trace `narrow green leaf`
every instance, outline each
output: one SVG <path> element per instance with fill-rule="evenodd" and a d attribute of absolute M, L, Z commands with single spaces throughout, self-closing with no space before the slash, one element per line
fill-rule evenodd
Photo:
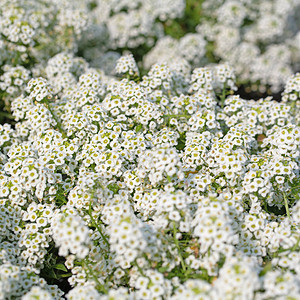
<path fill-rule="evenodd" d="M 135 129 L 136 133 L 137 133 L 142 130 L 143 126 L 144 125 L 141 124 L 137 125 Z"/>
<path fill-rule="evenodd" d="M 61 271 L 67 272 L 67 269 L 64 264 L 60 263 L 55 265 L 52 267 L 58 270 L 62 270 Z"/>

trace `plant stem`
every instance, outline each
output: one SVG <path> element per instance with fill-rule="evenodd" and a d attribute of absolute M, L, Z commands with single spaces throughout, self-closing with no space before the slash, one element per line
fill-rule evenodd
<path fill-rule="evenodd" d="M 283 193 L 282 191 L 285 205 L 286 212 L 289 219 L 290 219 L 290 214 L 288 204 L 286 193 L 283 191 Z"/>
<path fill-rule="evenodd" d="M 99 289 L 99 290 L 105 294 L 108 294 L 108 290 L 100 283 L 98 278 L 88 264 L 87 259 L 86 261 L 85 259 L 84 264 L 87 269 L 89 273 L 95 281 L 96 282 Z"/>
<path fill-rule="evenodd" d="M 185 273 L 186 270 L 186 266 L 185 264 L 182 256 L 180 247 L 177 239 L 176 236 L 177 231 L 175 222 L 173 220 L 173 239 L 175 244 L 178 251 L 179 258 L 181 263 L 182 268 Z"/>
<path fill-rule="evenodd" d="M 147 277 L 144 273 L 140 266 L 135 262 L 134 264 L 137 268 L 139 272 L 140 272 L 142 276 Z"/>
<path fill-rule="evenodd" d="M 62 128 L 61 124 L 51 107 L 51 105 L 48 101 L 47 99 L 45 103 L 47 108 L 51 114 L 57 125 L 57 127 L 60 133 L 62 134 L 63 138 L 67 138 L 67 136 L 63 129 Z"/>
<path fill-rule="evenodd" d="M 225 104 L 226 92 L 225 83 L 222 91 L 221 102 L 221 108 L 223 109 Z"/>
<path fill-rule="evenodd" d="M 110 245 L 107 239 L 104 234 L 103 234 L 101 229 L 97 223 L 96 222 L 93 216 L 92 217 L 91 208 L 91 201 L 89 204 L 89 210 L 87 212 L 92 222 L 93 226 L 95 226 L 98 231 L 100 234 L 102 238 L 108 247 L 110 246 Z"/>

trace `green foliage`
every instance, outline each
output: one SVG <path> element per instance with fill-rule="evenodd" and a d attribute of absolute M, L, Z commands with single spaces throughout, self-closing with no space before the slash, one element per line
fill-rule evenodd
<path fill-rule="evenodd" d="M 185 10 L 183 16 L 179 19 L 165 21 L 164 28 L 166 35 L 170 35 L 174 38 L 178 39 L 182 37 L 187 33 L 191 32 L 195 32 L 195 28 L 198 24 L 201 17 L 202 9 L 202 4 L 205 0 L 186 0 L 186 5 Z"/>
<path fill-rule="evenodd" d="M 115 194 L 117 194 L 119 190 L 119 186 L 115 183 L 111 183 L 106 187 L 113 192 Z"/>
<path fill-rule="evenodd" d="M 61 280 L 61 279 L 70 277 L 72 275 L 67 269 L 64 264 L 65 260 L 65 259 L 59 256 L 58 257 L 58 252 L 54 245 L 53 245 L 48 248 L 48 253 L 44 262 L 44 267 L 41 271 L 41 276 L 46 279 L 49 284 L 53 284 L 57 283 L 57 280 Z"/>

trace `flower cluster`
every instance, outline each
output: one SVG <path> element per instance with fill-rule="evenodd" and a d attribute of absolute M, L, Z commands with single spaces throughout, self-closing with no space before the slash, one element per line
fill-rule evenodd
<path fill-rule="evenodd" d="M 91 14 L 95 21 L 98 27 L 107 27 L 111 49 L 128 47 L 131 48 L 137 47 L 143 44 L 147 44 L 151 45 L 155 39 L 163 34 L 163 29 L 162 22 L 169 18 L 174 19 L 182 15 L 185 4 L 183 0 L 167 1 L 131 1 L 126 0 L 122 1 L 96 1 L 96 5 Z"/>
<path fill-rule="evenodd" d="M 286 80 L 296 69 L 292 70 L 297 58 L 299 46 L 297 39 L 291 40 L 297 36 L 298 31 L 297 26 L 297 15 L 299 11 L 299 3 L 292 1 L 286 1 L 279 3 L 279 1 L 260 1 L 256 2 L 228 0 L 229 1 L 204 1 L 202 8 L 204 12 L 197 27 L 197 31 L 205 37 L 210 43 L 212 42 L 216 45 L 212 52 L 221 59 L 235 66 L 239 80 L 251 82 L 254 87 L 255 83 L 262 91 L 271 86 L 272 92 L 278 92 L 282 87 Z M 274 69 L 273 61 L 277 61 Z"/>
<path fill-rule="evenodd" d="M 1 281 L 0 288 L 1 290 L 0 295 L 2 299 L 8 298 L 27 299 L 34 299 L 31 297 L 38 296 L 47 296 L 41 299 L 61 299 L 62 295 L 63 295 L 62 291 L 58 289 L 56 285 L 47 285 L 46 281 L 24 268 L 14 265 L 5 263 L 0 265 L 0 275 Z"/>
<path fill-rule="evenodd" d="M 67 256 L 69 252 L 76 255 L 78 258 L 82 259 L 86 257 L 89 250 L 88 246 L 89 242 L 89 230 L 83 221 L 82 218 L 74 214 L 73 215 L 71 209 L 66 212 L 58 213 L 51 220 L 51 228 L 53 239 L 56 244 L 59 248 L 59 255 L 63 256 Z"/>
<path fill-rule="evenodd" d="M 205 52 L 205 48 L 207 44 L 202 35 L 198 33 L 189 33 L 182 37 L 181 39 L 177 40 L 169 36 L 165 36 L 158 40 L 155 46 L 145 55 L 144 60 L 144 68 L 150 68 L 152 64 L 166 62 L 171 63 L 172 60 L 180 58 L 193 65 L 200 65 L 204 60 Z"/>
<path fill-rule="evenodd" d="M 71 4 L 67 1 L 54 1 L 44 0 L 40 1 L 30 0 L 18 0 L 12 1 L 4 0 L 1 4 L 0 12 L 1 16 L 0 27 L 0 50 L 1 48 L 0 63 L 2 69 L 0 73 L 0 90 L 3 94 L 2 98 L 5 103 L 6 109 L 9 110 L 11 101 L 22 92 L 28 80 L 42 72 L 45 65 L 50 57 L 62 51 L 74 51 L 78 46 L 78 42 L 83 32 L 87 28 L 88 22 L 87 11 L 87 3 L 82 4 L 78 1 Z"/>
<path fill-rule="evenodd" d="M 122 54 L 132 52 L 135 57 L 139 57 L 139 65 L 143 68 L 142 72 L 150 69 L 152 65 L 167 63 L 171 69 L 189 69 L 219 62 L 225 65 L 217 71 L 218 83 L 222 88 L 223 84 L 245 84 L 253 90 L 261 92 L 280 92 L 287 78 L 299 70 L 299 5 L 297 1 L 285 0 L 281 3 L 272 0 L 255 2 L 230 0 L 222 1 L 202 1 L 201 4 L 194 0 L 132 1 L 124 0 L 120 1 L 76 0 L 72 5 L 69 1 L 31 0 L 4 0 L 1 6 L 0 13 L 2 17 L 0 23 L 0 64 L 2 68 L 0 75 L 0 86 L 1 98 L 5 105 L 6 110 L 10 111 L 11 101 L 24 90 L 29 78 L 47 75 L 55 91 L 61 91 L 62 87 L 68 88 L 75 83 L 80 75 L 86 71 L 86 59 L 91 66 L 100 68 L 110 75 L 115 75 L 115 64 Z M 127 55 L 126 61 L 117 63 L 117 72 L 135 73 L 137 69 Z M 237 80 L 232 77 L 231 68 L 235 69 Z M 74 58 L 73 54 L 81 54 L 81 58 Z M 191 13 L 194 9 L 202 14 Z M 188 22 L 181 18 L 186 17 Z"/>
<path fill-rule="evenodd" d="M 294 72 L 299 70 L 299 38 L 299 25 L 298 21 L 299 11 L 299 3 L 295 1 L 261 1 L 255 2 L 230 0 L 222 1 L 207 1 L 201 3 L 201 15 L 197 15 L 196 24 L 196 33 L 187 33 L 178 40 L 167 35 L 162 36 L 151 50 L 145 55 L 144 64 L 146 68 L 157 62 L 170 61 L 179 56 L 184 58 L 195 66 L 203 66 L 207 61 L 212 62 L 221 61 L 226 62 L 235 67 L 239 82 L 251 84 L 253 89 L 265 91 L 269 88 L 274 92 L 279 92 L 287 78 Z M 174 30 L 179 29 L 174 26 Z"/>
<path fill-rule="evenodd" d="M 127 73 L 131 76 L 136 75 L 134 74 L 138 75 L 139 72 L 137 67 L 136 63 L 132 54 L 126 56 L 122 56 L 117 62 L 116 69 L 116 73 L 121 74 L 127 74 Z"/>
<path fill-rule="evenodd" d="M 59 298 L 62 293 L 59 288 L 45 283 L 42 278 L 67 278 L 71 287 L 66 294 L 67 299 L 107 299 L 111 297 L 129 299 L 173 299 L 205 297 L 209 299 L 265 299 L 274 294 L 278 297 L 299 297 L 299 205 L 300 129 L 294 103 L 299 100 L 296 83 L 297 75 L 288 81 L 284 95 L 295 94 L 297 99 L 285 97 L 285 102 L 277 103 L 269 97 L 258 101 L 247 101 L 233 94 L 235 89 L 235 75 L 229 66 L 222 64 L 190 71 L 182 65 L 155 64 L 141 79 L 132 55 L 121 57 L 116 68 L 123 78 L 108 78 L 101 70 L 90 68 L 85 61 L 65 53 L 60 53 L 49 60 L 44 72 L 45 76 L 31 79 L 20 96 L 13 99 L 11 108 L 16 121 L 14 128 L 7 124 L 1 125 L 0 198 L 0 260 L 3 265 L 1 295 L 26 299 L 31 297 Z M 35 280 L 19 279 L 21 275 Z"/>
<path fill-rule="evenodd" d="M 22 66 L 18 66 L 4 65 L 2 69 L 3 73 L 0 77 L 0 90 L 5 94 L 1 97 L 7 107 L 9 108 L 11 103 L 13 99 L 21 94 L 24 86 L 30 78 L 30 71 L 25 68 Z"/>

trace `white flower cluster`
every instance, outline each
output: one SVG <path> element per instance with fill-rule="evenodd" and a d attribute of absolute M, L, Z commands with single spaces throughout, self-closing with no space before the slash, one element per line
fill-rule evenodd
<path fill-rule="evenodd" d="M 116 73 L 119 74 L 124 74 L 128 73 L 131 76 L 137 74 L 135 75 L 139 75 L 138 67 L 137 67 L 136 63 L 132 54 L 126 56 L 122 56 L 117 62 L 116 69 Z"/>
<path fill-rule="evenodd" d="M 73 86 L 77 81 L 80 75 L 87 71 L 87 64 L 84 59 L 75 57 L 71 54 L 65 53 L 60 53 L 49 59 L 49 60 L 45 69 L 46 75 L 50 84 L 53 86 L 55 94 L 56 93 L 60 92 L 62 88 L 67 88 Z"/>
<path fill-rule="evenodd" d="M 57 214 L 51 220 L 51 228 L 53 239 L 56 244 L 59 248 L 59 255 L 63 256 L 67 256 L 69 252 L 76 255 L 78 258 L 82 259 L 86 257 L 89 251 L 88 244 L 90 243 L 89 238 L 89 230 L 83 221 L 81 217 L 72 214 L 70 210 Z"/>
<path fill-rule="evenodd" d="M 0 115 L 15 120 L 10 123 L 0 124 L 0 299 L 98 299 L 102 300 L 121 299 L 140 300 L 165 299 L 243 299 L 247 300 L 300 299 L 300 72 L 300 45 L 299 20 L 300 4 L 298 0 L 223 0 L 205 1 L 188 0 L 0 0 L 0 107 L 6 109 Z M 271 91 L 277 93 L 284 87 L 280 104 L 269 97 L 257 101 L 244 99 L 236 92 L 241 84 L 260 92 Z M 194 16 L 184 24 L 181 18 L 187 13 Z"/>
<path fill-rule="evenodd" d="M 228 62 L 235 67 L 239 80 L 251 82 L 253 85 L 257 84 L 262 91 L 269 87 L 275 92 L 280 91 L 288 76 L 292 75 L 293 71 L 297 71 L 293 67 L 298 59 L 299 43 L 296 37 L 299 31 L 299 2 L 287 0 L 283 1 L 258 1 L 254 3 L 250 1 L 243 1 L 229 0 L 227 1 L 204 1 L 202 6 L 203 10 L 203 14 L 197 27 L 197 31 L 205 37 L 209 43 L 214 43 L 215 47 L 212 52 L 222 60 Z"/>
<path fill-rule="evenodd" d="M 87 66 L 82 58 L 74 58 L 73 54 L 80 55 L 94 67 L 98 67 L 110 75 L 114 75 L 114 67 L 121 54 L 130 52 L 140 59 L 138 63 L 148 71 L 152 65 L 167 63 L 171 69 L 182 69 L 182 74 L 194 67 L 203 67 L 210 63 L 220 63 L 225 66 L 217 72 L 221 89 L 224 81 L 229 85 L 235 82 L 230 69 L 234 67 L 237 78 L 237 85 L 245 84 L 253 90 L 276 93 L 280 91 L 288 77 L 299 70 L 300 52 L 299 14 L 300 8 L 297 0 L 239 1 L 233 0 L 215 1 L 175 0 L 134 0 L 130 1 L 100 0 L 69 1 L 47 0 L 3 0 L 0 9 L 1 18 L 0 23 L 0 91 L 6 110 L 10 111 L 11 101 L 23 91 L 26 84 L 32 77 L 47 76 L 56 92 L 73 85 L 81 74 L 85 72 Z M 127 62 L 118 62 L 117 72 L 136 72 L 136 66 L 132 66 L 132 58 Z M 200 8 L 201 14 L 192 16 L 192 20 L 182 20 L 186 13 Z M 178 30 L 184 30 L 186 26 L 187 32 L 176 34 Z"/>
<path fill-rule="evenodd" d="M 3 124 L 0 128 L 0 298 L 33 299 L 62 299 L 61 282 L 66 279 L 70 285 L 64 292 L 67 299 L 215 299 L 268 299 L 272 297 L 298 299 L 300 295 L 299 201 L 300 187 L 300 130 L 299 115 L 295 105 L 299 99 L 297 74 L 287 81 L 283 103 L 277 103 L 269 97 L 258 101 L 248 101 L 232 93 L 236 90 L 234 70 L 225 63 L 191 70 L 181 61 L 153 65 L 148 73 L 141 77 L 132 55 L 121 57 L 116 66 L 121 78 L 104 76 L 103 71 L 91 68 L 84 60 L 63 51 L 50 59 L 42 72 L 44 77 L 31 78 L 20 96 L 13 99 L 11 109 L 16 122 L 14 126 Z M 58 285 L 46 284 L 44 278 Z"/>
<path fill-rule="evenodd" d="M 294 72 L 299 70 L 299 13 L 300 9 L 299 2 L 287 0 L 281 1 L 244 1 L 229 0 L 223 1 L 211 1 L 207 0 L 198 5 L 195 1 L 194 6 L 201 6 L 201 15 L 197 18 L 199 23 L 196 27 L 196 33 L 187 33 L 178 40 L 166 35 L 160 38 L 154 46 L 144 57 L 144 66 L 148 68 L 155 63 L 169 62 L 176 57 L 182 57 L 194 66 L 202 66 L 206 63 L 220 61 L 228 63 L 235 67 L 237 76 L 239 82 L 251 84 L 253 89 L 258 89 L 263 92 L 270 88 L 272 92 L 279 92 L 288 77 Z"/>
<path fill-rule="evenodd" d="M 63 293 L 58 289 L 56 285 L 47 285 L 46 281 L 24 268 L 10 264 L 1 264 L 0 269 L 0 287 L 0 295 L 1 299 L 15 298 L 20 299 L 34 299 L 33 297 L 39 296 L 37 297 L 45 296 L 45 298 L 39 298 L 42 299 L 61 299 Z"/>
<path fill-rule="evenodd" d="M 124 1 L 113 1 L 107 0 L 105 1 L 96 1 L 96 8 L 92 11 L 92 15 L 95 19 L 96 24 L 100 27 L 102 26 L 106 27 L 109 35 L 110 43 L 110 48 L 122 48 L 126 47 L 132 48 L 137 47 L 143 44 L 152 44 L 156 38 L 163 34 L 163 26 L 161 22 L 170 18 L 174 19 L 181 16 L 185 6 L 184 0 L 144 1 L 139 0 L 135 1 L 122 0 Z"/>
<path fill-rule="evenodd" d="M 152 65 L 156 63 L 162 63 L 164 62 L 171 63 L 172 60 L 181 58 L 185 60 L 192 65 L 200 65 L 205 55 L 205 48 L 207 43 L 204 39 L 202 35 L 198 33 L 189 33 L 182 37 L 181 39 L 177 40 L 169 36 L 165 36 L 158 40 L 156 44 L 144 57 L 144 67 L 148 69 Z"/>
<path fill-rule="evenodd" d="M 285 102 L 290 102 L 292 103 L 291 108 L 292 111 L 295 116 L 297 124 L 299 122 L 300 118 L 300 109 L 299 111 L 300 103 L 299 99 L 300 95 L 300 73 L 296 73 L 288 78 L 285 88 L 282 94 L 282 101 Z"/>
<path fill-rule="evenodd" d="M 24 295 L 21 299 L 24 300 L 39 299 L 52 300 L 54 299 L 50 293 L 46 290 L 43 289 L 39 286 L 33 286 L 29 292 Z"/>
<path fill-rule="evenodd" d="M 282 101 L 286 102 L 289 101 L 296 101 L 299 99 L 300 91 L 300 73 L 298 73 L 288 78 L 283 94 Z"/>
<path fill-rule="evenodd" d="M 41 0 L 42 1 L 28 0 L 4 0 L 1 2 L 0 13 L 1 17 L 0 24 L 0 63 L 1 67 L 0 78 L 0 87 L 1 97 L 5 104 L 7 110 L 10 110 L 10 104 L 14 97 L 20 95 L 30 78 L 39 74 L 42 70 L 50 57 L 62 51 L 74 51 L 78 46 L 78 42 L 81 37 L 83 31 L 87 28 L 88 20 L 86 2 L 83 6 L 80 2 L 57 1 Z"/>
<path fill-rule="evenodd" d="M 24 86 L 30 78 L 30 71 L 28 70 L 22 66 L 16 66 L 16 67 L 9 65 L 4 65 L 2 69 L 3 73 L 0 77 L 0 90 L 6 94 L 2 99 L 5 101 L 5 105 L 10 108 L 10 104 L 13 99 L 21 94 Z"/>
<path fill-rule="evenodd" d="M 4 58 L 9 57 L 14 60 L 19 60 L 24 61 L 30 58 L 42 58 L 51 53 L 51 47 L 56 47 L 61 50 L 74 46 L 75 39 L 76 35 L 80 35 L 81 31 L 87 26 L 87 20 L 82 10 L 78 3 L 74 6 L 65 1 L 59 2 L 44 0 L 38 2 L 31 0 L 26 0 L 24 4 L 23 1 L 19 0 L 10 1 L 4 0 L 1 6 L 1 30 L 3 47 L 7 52 L 2 54 Z M 71 29 L 73 31 L 69 35 L 70 41 L 68 41 L 69 45 L 63 45 L 64 40 L 59 40 L 61 33 L 66 32 Z M 44 47 L 46 51 L 36 53 L 40 47 Z M 56 45 L 51 44 L 55 41 Z"/>

